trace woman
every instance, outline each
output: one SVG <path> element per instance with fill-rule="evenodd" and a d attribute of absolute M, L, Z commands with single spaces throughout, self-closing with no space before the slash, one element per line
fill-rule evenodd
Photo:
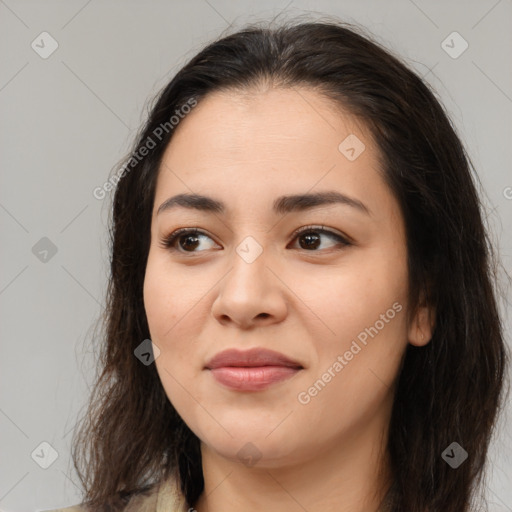
<path fill-rule="evenodd" d="M 287 23 L 275 28 L 252 26 L 211 43 L 181 69 L 160 94 L 129 158 L 114 178 L 117 183 L 113 207 L 111 272 L 101 374 L 73 448 L 73 460 L 87 494 L 82 505 L 65 510 L 316 511 L 465 512 L 478 498 L 490 439 L 501 404 L 507 359 L 498 312 L 490 245 L 469 159 L 444 110 L 424 82 L 395 57 L 352 26 L 335 22 Z"/>

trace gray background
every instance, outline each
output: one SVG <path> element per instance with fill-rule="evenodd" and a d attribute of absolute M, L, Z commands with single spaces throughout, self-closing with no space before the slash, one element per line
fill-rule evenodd
<path fill-rule="evenodd" d="M 218 0 L 166 1 L 32 1 L 0 0 L 0 70 L 1 154 L 0 220 L 2 233 L 0 286 L 1 330 L 0 386 L 0 506 L 2 511 L 33 511 L 78 503 L 81 497 L 70 461 L 71 430 L 79 412 L 85 403 L 93 377 L 94 361 L 87 346 L 95 321 L 101 312 L 108 267 L 107 222 L 110 196 L 100 202 L 91 192 L 106 181 L 111 170 L 126 153 L 144 115 L 146 104 L 179 68 L 207 42 L 229 27 L 272 17 L 284 10 L 286 18 L 308 13 L 314 18 L 332 14 L 367 27 L 383 44 L 400 55 L 435 87 L 457 126 L 483 183 L 494 239 L 499 243 L 505 267 L 510 271 L 512 259 L 512 176 L 510 172 L 512 145 L 512 0 L 450 1 L 402 0 L 386 1 L 331 1 L 271 0 L 257 2 Z M 492 511 L 512 511 L 512 441 L 509 402 L 492 447 L 488 492 Z M 456 59 L 447 54 L 441 43 L 455 30 L 468 42 L 469 48 Z M 33 41 L 42 47 L 40 34 L 46 30 L 58 43 L 58 49 L 45 60 L 30 46 Z M 35 462 L 49 460 L 49 451 L 41 443 L 49 442 L 59 457 L 45 470 Z M 510 341 L 510 310 L 502 305 Z M 462 41 L 454 39 L 452 52 L 462 49 Z M 43 252 L 49 245 L 48 238 L 58 252 Z M 51 48 L 47 38 L 43 50 Z"/>

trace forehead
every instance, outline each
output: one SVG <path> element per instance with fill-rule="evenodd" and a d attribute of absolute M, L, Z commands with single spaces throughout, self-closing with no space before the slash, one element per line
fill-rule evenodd
<path fill-rule="evenodd" d="M 179 158 L 180 149 L 187 151 L 189 144 L 182 145 L 188 139 L 194 139 L 197 159 L 203 156 L 228 159 L 244 154 L 264 159 L 267 154 L 273 157 L 289 159 L 293 156 L 290 149 L 299 155 L 314 149 L 313 157 L 317 157 L 320 150 L 326 157 L 337 154 L 339 142 L 352 133 L 371 145 L 370 134 L 364 125 L 337 103 L 311 88 L 285 88 L 217 91 L 206 96 L 198 104 L 178 125 L 168 148 L 168 153 L 177 153 L 173 158 Z M 264 148 L 264 153 L 258 152 Z"/>
<path fill-rule="evenodd" d="M 159 172 L 155 201 L 155 210 L 170 194 L 185 193 L 206 193 L 224 198 L 226 203 L 236 203 L 246 209 L 269 203 L 268 197 L 309 191 L 335 189 L 352 196 L 364 196 L 370 202 L 379 200 L 379 195 L 389 193 L 380 175 L 379 153 L 367 127 L 339 105 L 310 88 L 287 88 L 243 91 L 223 91 L 209 94 L 180 121 L 164 154 Z"/>

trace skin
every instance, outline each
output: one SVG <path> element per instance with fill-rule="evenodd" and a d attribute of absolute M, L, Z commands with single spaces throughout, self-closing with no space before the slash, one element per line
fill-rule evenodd
<path fill-rule="evenodd" d="M 151 243 L 144 284 L 144 300 L 152 341 L 161 351 L 155 363 L 164 389 L 170 401 L 201 442 L 205 490 L 194 508 L 199 512 L 263 511 L 376 511 L 391 482 L 385 448 L 396 377 L 407 344 L 423 345 L 431 339 L 427 308 L 420 308 L 407 324 L 407 258 L 404 225 L 399 206 L 379 173 L 379 152 L 362 123 L 311 88 L 284 89 L 259 87 L 250 91 L 218 92 L 208 95 L 180 122 L 164 155 L 157 183 L 151 229 Z M 301 363 L 304 368 L 291 378 L 258 392 L 240 392 L 224 388 L 204 367 L 208 359 L 226 348 L 264 347 L 275 350 Z M 310 210 L 277 215 L 270 208 L 279 195 L 335 190 L 364 202 L 371 216 L 343 204 L 324 205 Z M 224 201 L 228 207 L 225 215 L 178 208 L 157 214 L 158 207 L 170 197 L 180 193 L 198 193 Z M 339 372 L 332 371 L 333 363 L 348 350 L 361 332 L 373 325 L 397 302 L 402 307 L 353 357 Z M 323 232 L 310 249 L 303 236 L 291 236 L 296 229 L 315 224 L 350 238 L 354 242 L 347 246 Z M 176 229 L 189 227 L 206 231 L 187 252 L 186 238 L 171 251 L 161 241 Z M 356 134 L 366 149 L 352 162 L 337 147 L 349 134 Z M 248 235 L 261 246 L 262 254 L 249 264 L 235 250 Z M 297 399 L 331 368 L 331 380 L 306 404 Z M 237 454 L 242 449 L 255 456 L 253 465 Z"/>

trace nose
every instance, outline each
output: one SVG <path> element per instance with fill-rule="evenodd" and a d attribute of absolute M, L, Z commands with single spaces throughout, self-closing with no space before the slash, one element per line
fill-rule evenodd
<path fill-rule="evenodd" d="M 224 325 L 234 324 L 242 329 L 248 329 L 260 325 L 268 325 L 281 322 L 287 315 L 286 287 L 279 277 L 279 268 L 271 268 L 272 264 L 265 250 L 254 260 L 246 259 L 233 250 L 231 268 L 219 284 L 217 295 L 212 305 L 212 316 L 220 323 Z"/>

